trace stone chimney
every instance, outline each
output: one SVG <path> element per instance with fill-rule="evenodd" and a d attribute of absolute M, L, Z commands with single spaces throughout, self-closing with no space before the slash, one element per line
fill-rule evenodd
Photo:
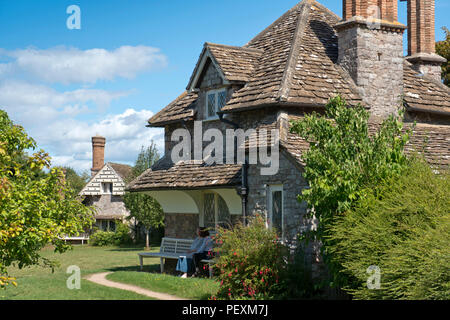
<path fill-rule="evenodd" d="M 441 67 L 442 63 L 446 62 L 446 59 L 440 56 L 435 53 L 435 0 L 400 0 L 403 1 L 408 1 L 407 7 L 408 9 L 408 57 L 406 58 L 413 66 L 415 70 L 437 81 L 441 81 Z"/>
<path fill-rule="evenodd" d="M 343 20 L 335 26 L 338 34 L 338 46 L 339 52 L 338 63 L 347 70 L 357 86 L 364 105 L 370 107 L 371 114 L 375 117 L 384 118 L 391 114 L 396 113 L 401 103 L 403 92 L 403 32 L 407 27 L 397 21 L 398 17 L 398 9 L 397 0 L 343 0 Z"/>
<path fill-rule="evenodd" d="M 104 165 L 104 152 L 105 148 L 106 140 L 104 137 L 98 136 L 94 136 L 96 137 L 92 137 L 92 155 L 93 153 L 92 162 L 93 160 L 92 165 L 91 173 L 92 177 L 100 171 Z"/>

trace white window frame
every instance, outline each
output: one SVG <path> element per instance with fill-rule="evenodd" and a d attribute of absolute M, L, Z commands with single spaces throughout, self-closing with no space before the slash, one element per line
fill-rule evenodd
<path fill-rule="evenodd" d="M 109 194 L 113 194 L 113 183 L 111 182 L 102 182 L 101 185 L 102 191 L 101 189 L 102 193 L 102 194 L 109 195 Z M 105 191 L 106 189 L 106 193 Z"/>
<path fill-rule="evenodd" d="M 268 214 L 267 220 L 267 227 L 272 230 L 273 224 L 273 214 L 272 210 L 273 206 L 273 192 L 281 191 L 281 231 L 281 237 L 284 241 L 285 238 L 284 221 L 285 210 L 284 205 L 284 194 L 283 185 L 269 185 L 268 188 L 268 206 L 267 210 Z"/>
<path fill-rule="evenodd" d="M 227 90 L 226 88 L 223 88 L 219 89 L 209 90 L 206 92 L 205 101 L 205 114 L 204 119 L 207 120 L 215 120 L 219 119 L 219 117 L 216 113 L 220 111 L 218 107 L 219 97 L 219 93 L 225 92 L 225 94 L 227 94 Z M 208 106 L 209 102 L 209 95 L 210 95 L 213 94 L 215 95 L 215 110 L 216 112 L 214 116 L 209 116 L 209 110 Z"/>

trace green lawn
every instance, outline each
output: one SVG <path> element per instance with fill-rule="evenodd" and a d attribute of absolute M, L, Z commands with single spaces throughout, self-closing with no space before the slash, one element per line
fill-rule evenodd
<path fill-rule="evenodd" d="M 204 299 L 210 296 L 212 292 L 217 289 L 215 281 L 207 279 L 181 279 L 174 276 L 147 273 L 149 271 L 156 272 L 159 268 L 159 259 L 145 259 L 145 272 L 139 272 L 139 261 L 137 253 L 142 251 L 142 247 L 137 248 L 106 247 L 102 248 L 85 245 L 83 246 L 74 246 L 74 249 L 63 254 L 55 254 L 51 248 L 46 248 L 42 251 L 42 255 L 47 258 L 58 261 L 61 265 L 56 268 L 54 273 L 48 268 L 36 266 L 20 270 L 16 268 L 9 268 L 10 275 L 17 277 L 18 287 L 8 286 L 6 290 L 0 290 L 0 300 L 8 300 L 12 299 L 27 300 L 41 299 L 46 300 L 136 300 L 149 299 L 148 297 L 117 289 L 104 287 L 82 279 L 80 290 L 69 290 L 65 284 L 70 274 L 66 273 L 67 267 L 73 265 L 80 267 L 82 278 L 90 274 L 104 272 L 114 272 L 108 279 L 115 281 L 133 284 L 156 291 L 172 294 L 191 299 Z M 159 247 L 153 250 L 158 251 Z"/>
<path fill-rule="evenodd" d="M 212 280 L 204 278 L 190 278 L 184 279 L 170 275 L 144 272 L 140 273 L 135 272 L 119 271 L 107 276 L 108 280 L 134 285 L 154 291 L 166 293 L 194 300 L 206 300 L 218 291 L 219 287 L 218 283 Z"/>

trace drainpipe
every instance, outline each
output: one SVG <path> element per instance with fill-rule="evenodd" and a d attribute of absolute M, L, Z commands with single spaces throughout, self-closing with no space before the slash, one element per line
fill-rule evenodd
<path fill-rule="evenodd" d="M 241 183 L 240 194 L 242 201 L 243 226 L 247 226 L 247 208 L 248 186 L 248 168 L 249 166 L 247 157 L 245 157 L 245 162 L 242 166 L 242 176 Z M 223 112 L 219 112 L 217 113 L 221 122 L 228 124 L 234 127 L 235 130 L 240 129 L 240 125 L 228 119 L 224 119 L 224 114 Z M 235 150 L 235 155 L 237 155 L 237 144 L 234 144 Z"/>

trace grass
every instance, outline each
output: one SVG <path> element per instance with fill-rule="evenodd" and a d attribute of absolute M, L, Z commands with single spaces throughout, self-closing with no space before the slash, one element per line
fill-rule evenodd
<path fill-rule="evenodd" d="M 104 272 L 114 272 L 108 279 L 120 282 L 132 284 L 159 292 L 172 294 L 191 299 L 204 299 L 210 296 L 211 290 L 215 289 L 215 281 L 207 279 L 181 279 L 169 275 L 151 274 L 147 272 L 139 272 L 139 261 L 137 253 L 143 251 L 141 247 L 120 248 L 116 247 L 93 247 L 86 245 L 82 246 L 74 246 L 74 249 L 63 254 L 57 254 L 49 247 L 42 250 L 42 256 L 59 262 L 59 266 L 52 273 L 51 269 L 40 266 L 35 266 L 23 269 L 12 267 L 8 269 L 10 275 L 17 278 L 18 288 L 9 286 L 4 290 L 0 290 L 0 300 L 142 300 L 150 298 L 123 290 L 105 287 L 88 281 L 82 278 L 90 274 Z M 66 281 L 71 274 L 66 273 L 67 267 L 73 265 L 81 267 L 81 290 L 69 290 L 66 285 Z M 145 271 L 159 272 L 159 259 L 145 259 Z M 159 251 L 158 247 L 151 251 Z"/>
<path fill-rule="evenodd" d="M 193 300 L 206 300 L 218 291 L 219 287 L 218 283 L 213 280 L 202 278 L 189 278 L 183 279 L 172 275 L 153 273 L 145 273 L 147 272 L 137 273 L 119 271 L 107 276 L 108 280 L 139 286 L 143 288 L 158 292 L 166 293 Z"/>

